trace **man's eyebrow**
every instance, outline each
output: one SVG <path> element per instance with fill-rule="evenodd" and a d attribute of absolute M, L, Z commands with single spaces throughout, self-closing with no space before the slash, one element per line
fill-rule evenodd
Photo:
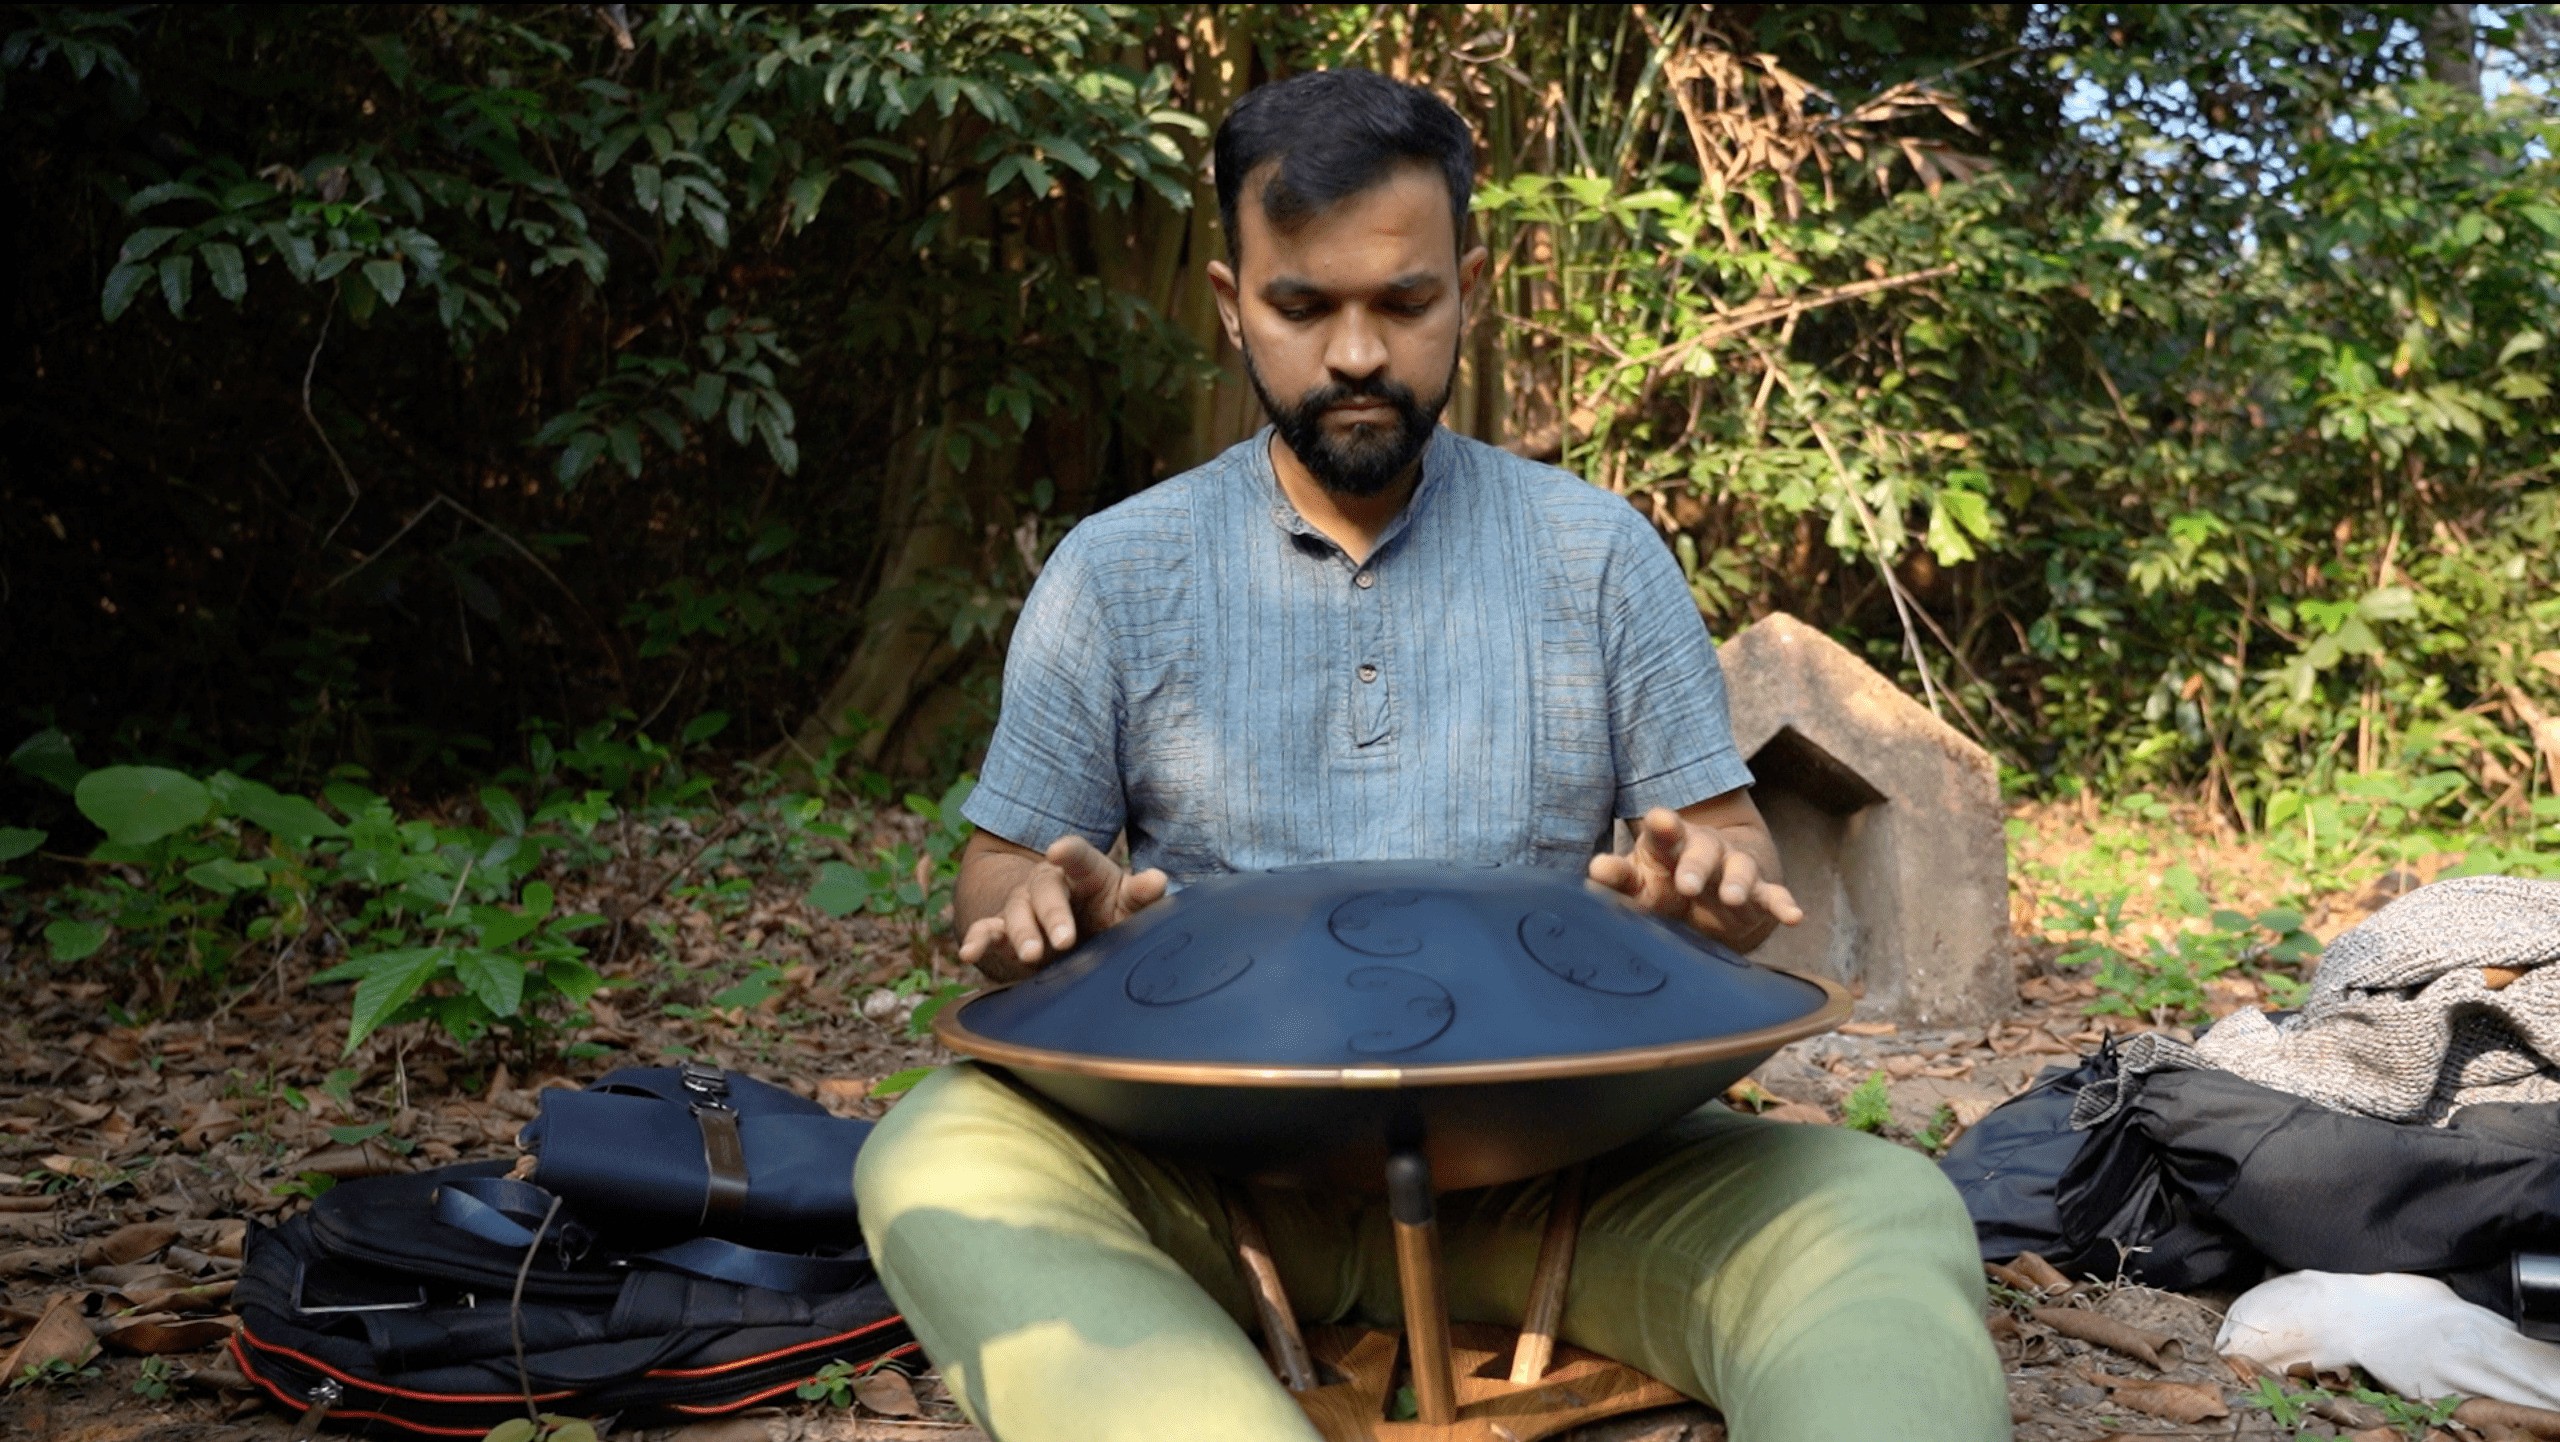
<path fill-rule="evenodd" d="M 1262 288 L 1263 297 L 1274 302 L 1328 298 L 1331 294 L 1311 281 L 1300 277 L 1282 276 L 1267 282 Z M 1387 293 L 1401 293 L 1427 289 L 1443 283 L 1443 276 L 1429 270 L 1421 270 L 1399 276 L 1385 283 L 1380 289 Z"/>

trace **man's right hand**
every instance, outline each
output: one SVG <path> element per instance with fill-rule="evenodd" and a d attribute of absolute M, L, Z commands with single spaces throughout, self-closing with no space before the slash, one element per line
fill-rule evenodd
<path fill-rule="evenodd" d="M 1083 938 L 1102 932 L 1165 896 L 1169 879 L 1160 868 L 1130 874 L 1078 835 L 1060 838 L 1041 855 L 981 832 L 965 856 L 955 909 L 964 928 L 959 957 L 999 982 L 1019 979 L 1069 950 Z"/>

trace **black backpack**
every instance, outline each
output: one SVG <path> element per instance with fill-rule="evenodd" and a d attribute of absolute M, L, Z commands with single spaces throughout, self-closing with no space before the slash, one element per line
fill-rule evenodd
<path fill-rule="evenodd" d="M 635 1228 L 611 1212 L 596 1226 L 557 1193 L 507 1176 L 508 1162 L 484 1162 L 344 1183 L 321 1196 L 307 1214 L 252 1235 L 233 1303 L 244 1324 L 230 1346 L 239 1370 L 280 1406 L 377 1435 L 470 1436 L 529 1410 L 650 1425 L 713 1417 L 785 1396 L 829 1367 L 921 1366 L 920 1352 L 860 1249 L 768 1252 L 709 1235 L 672 1236 L 666 1226 Z M 556 1145 L 562 1129 L 546 1094 L 546 1116 Z"/>

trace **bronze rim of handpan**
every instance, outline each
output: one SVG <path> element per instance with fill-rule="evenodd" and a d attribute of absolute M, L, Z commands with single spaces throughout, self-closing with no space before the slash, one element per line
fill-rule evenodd
<path fill-rule="evenodd" d="M 1508 1060 L 1383 1066 L 1276 1066 L 1228 1062 L 1190 1062 L 1102 1056 L 1006 1042 L 970 1031 L 962 1019 L 969 1004 L 1007 988 L 995 987 L 940 1011 L 932 1024 L 937 1039 L 953 1052 L 996 1065 L 1107 1080 L 1194 1086 L 1316 1089 L 1353 1089 L 1512 1083 L 1613 1075 L 1684 1067 L 1773 1050 L 1792 1041 L 1834 1029 L 1849 1016 L 1854 999 L 1842 986 L 1824 977 L 1786 972 L 1824 991 L 1824 1004 L 1799 1018 L 1751 1031 L 1664 1045 Z"/>

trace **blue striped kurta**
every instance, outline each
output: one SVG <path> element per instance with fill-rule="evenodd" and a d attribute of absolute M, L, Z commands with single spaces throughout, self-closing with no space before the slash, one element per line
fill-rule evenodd
<path fill-rule="evenodd" d="M 1579 867 L 1608 841 L 1611 819 L 1688 805 L 1751 782 L 1732 739 L 1715 651 L 1675 562 L 1652 528 L 1619 496 L 1442 429 L 1428 446 L 1416 495 L 1361 565 L 1296 514 L 1271 471 L 1268 429 L 1216 458 L 1083 521 L 1056 548 L 1029 595 L 1007 655 L 1001 716 L 966 817 L 994 835 L 1038 849 L 1071 832 L 1104 847 L 1125 828 L 1134 867 L 1163 866 L 1175 879 L 1331 859 L 1452 858 Z"/>

